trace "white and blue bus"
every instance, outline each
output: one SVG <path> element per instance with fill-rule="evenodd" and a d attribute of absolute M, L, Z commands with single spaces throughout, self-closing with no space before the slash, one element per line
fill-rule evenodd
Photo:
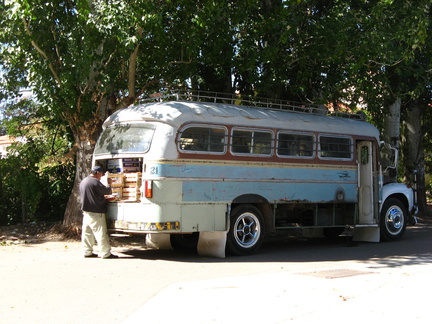
<path fill-rule="evenodd" d="M 353 239 L 361 241 L 397 240 L 403 236 L 408 223 L 417 212 L 414 190 L 401 183 L 386 183 L 380 153 L 379 130 L 354 113 L 341 116 L 319 109 L 303 106 L 250 102 L 220 100 L 205 101 L 189 93 L 184 95 L 178 94 L 175 100 L 144 103 L 117 111 L 106 120 L 94 152 L 93 163 L 105 168 L 114 182 L 107 215 L 108 227 L 118 232 L 147 234 L 147 244 L 159 248 L 173 248 L 194 244 L 199 254 L 224 257 L 226 252 L 236 255 L 256 253 L 266 235 L 272 234 L 309 236 L 338 235 L 348 228 L 352 230 Z"/>

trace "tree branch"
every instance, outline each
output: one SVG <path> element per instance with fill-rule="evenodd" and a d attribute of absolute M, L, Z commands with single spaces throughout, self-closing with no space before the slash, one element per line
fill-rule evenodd
<path fill-rule="evenodd" d="M 62 83 L 58 75 L 49 59 L 48 55 L 42 50 L 34 40 L 31 40 L 31 43 L 33 46 L 42 56 L 48 63 L 49 68 L 53 76 L 57 83 L 58 88 L 59 87 L 63 84 Z M 27 22 L 24 17 L 22 18 L 26 32 L 29 37 L 32 37 L 32 33 Z"/>
<path fill-rule="evenodd" d="M 140 41 L 138 39 L 138 42 L 134 50 L 130 56 L 129 61 L 128 83 L 128 87 L 129 97 L 134 99 L 136 94 L 135 88 L 136 86 L 136 71 L 138 54 L 140 45 Z M 140 39 L 142 37 L 143 29 L 140 27 L 138 27 L 138 35 Z"/>
<path fill-rule="evenodd" d="M 137 98 L 138 98 L 149 88 L 160 81 L 159 79 L 154 79 L 150 81 L 145 85 L 144 85 L 137 95 L 136 99 Z"/>

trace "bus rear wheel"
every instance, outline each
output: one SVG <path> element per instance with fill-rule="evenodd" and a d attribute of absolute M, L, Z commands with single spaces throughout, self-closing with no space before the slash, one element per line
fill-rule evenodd
<path fill-rule="evenodd" d="M 386 241 L 395 241 L 401 238 L 406 230 L 407 222 L 407 213 L 405 208 L 403 204 L 398 199 L 392 198 L 388 198 L 385 202 L 382 208 L 380 220 L 380 224 L 381 240 Z"/>
<path fill-rule="evenodd" d="M 230 229 L 227 236 L 227 253 L 235 255 L 246 255 L 255 253 L 261 245 L 263 240 L 265 231 L 263 217 L 260 211 L 254 205 L 240 205 L 232 211 L 230 219 Z"/>

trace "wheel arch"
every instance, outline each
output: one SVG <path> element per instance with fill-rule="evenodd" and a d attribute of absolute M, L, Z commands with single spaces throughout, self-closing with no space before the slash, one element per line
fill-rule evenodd
<path fill-rule="evenodd" d="M 407 211 L 409 211 L 409 202 L 407 197 L 402 193 L 395 193 L 385 197 L 385 199 L 382 203 L 380 208 L 380 212 L 382 211 L 382 207 L 387 200 L 391 198 L 394 198 L 399 200 L 404 206 Z"/>
<path fill-rule="evenodd" d="M 234 210 L 238 206 L 244 204 L 249 204 L 254 206 L 259 209 L 259 210 L 263 216 L 265 225 L 265 231 L 266 233 L 272 230 L 273 226 L 272 217 L 272 210 L 271 205 L 267 199 L 259 195 L 255 194 L 246 194 L 239 196 L 232 201 L 231 206 L 231 210 Z"/>
<path fill-rule="evenodd" d="M 414 211 L 415 205 L 415 201 L 414 192 L 412 188 L 410 188 L 404 184 L 400 183 L 390 183 L 383 186 L 382 191 L 382 196 L 381 198 L 382 202 L 380 208 L 380 213 L 383 205 L 389 198 L 394 198 L 399 200 L 410 214 Z"/>

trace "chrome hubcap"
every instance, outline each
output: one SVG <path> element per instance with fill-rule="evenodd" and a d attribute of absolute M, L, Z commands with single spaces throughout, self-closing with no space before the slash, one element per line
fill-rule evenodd
<path fill-rule="evenodd" d="M 238 217 L 234 225 L 234 233 L 235 239 L 238 245 L 244 248 L 249 248 L 256 244 L 260 236 L 261 229 L 260 224 L 258 218 L 254 214 L 250 213 L 244 213 Z"/>
<path fill-rule="evenodd" d="M 386 214 L 385 224 L 389 232 L 393 234 L 397 234 L 402 230 L 404 223 L 404 218 L 402 210 L 396 206 L 391 206 L 393 207 L 389 208 Z"/>

